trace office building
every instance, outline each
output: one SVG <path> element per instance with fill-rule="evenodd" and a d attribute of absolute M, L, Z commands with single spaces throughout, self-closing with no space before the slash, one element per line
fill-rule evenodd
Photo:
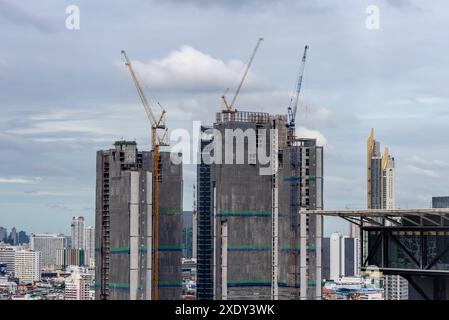
<path fill-rule="evenodd" d="M 32 283 L 40 281 L 40 253 L 35 251 L 27 250 L 19 250 L 15 252 L 15 277 L 19 279 L 21 283 Z"/>
<path fill-rule="evenodd" d="M 439 196 L 437 197 L 432 197 L 432 208 L 449 208 L 449 196 Z"/>
<path fill-rule="evenodd" d="M 31 234 L 30 243 L 30 250 L 40 252 L 41 256 L 40 260 L 41 268 L 51 268 L 55 267 L 56 263 L 56 249 L 63 249 L 65 240 L 64 236 L 60 234 Z"/>
<path fill-rule="evenodd" d="M 114 149 L 97 151 L 96 224 L 96 250 L 95 267 L 96 299 L 148 300 L 153 298 L 154 275 L 153 232 L 154 223 L 152 214 L 153 194 L 153 152 L 139 151 L 135 142 L 125 141 L 117 141 Z M 182 164 L 172 164 L 169 152 L 160 152 L 159 179 L 158 278 L 158 300 L 180 299 L 182 288 L 181 271 L 182 197 Z"/>
<path fill-rule="evenodd" d="M 84 228 L 85 222 L 84 217 L 80 216 L 77 216 L 72 218 L 71 227 L 71 247 L 75 249 L 84 249 Z"/>
<path fill-rule="evenodd" d="M 29 242 L 29 237 L 26 233 L 25 231 L 20 231 L 18 234 L 18 244 L 21 245 L 28 244 Z"/>

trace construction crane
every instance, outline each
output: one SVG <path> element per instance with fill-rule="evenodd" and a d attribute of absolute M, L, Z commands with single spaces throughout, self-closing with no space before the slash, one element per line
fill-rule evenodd
<path fill-rule="evenodd" d="M 223 112 L 230 113 L 234 113 L 238 110 L 235 109 L 233 110 L 234 105 L 237 98 L 244 82 L 246 78 L 250 67 L 261 42 L 263 41 L 263 38 L 259 38 L 255 47 L 251 55 L 248 63 L 245 69 L 244 73 L 240 82 L 237 88 L 233 98 L 230 104 L 228 103 L 226 98 L 226 94 L 229 90 L 229 87 L 225 92 L 221 97 L 224 103 L 226 108 Z"/>
<path fill-rule="evenodd" d="M 304 51 L 301 61 L 300 69 L 299 69 L 295 95 L 291 97 L 288 109 L 288 121 L 287 125 L 288 129 L 288 135 L 289 139 L 288 140 L 289 144 L 293 144 L 295 133 L 295 128 L 296 124 L 295 122 L 298 105 L 299 101 L 299 97 L 301 90 L 302 83 L 307 53 L 309 47 L 306 44 Z"/>
<path fill-rule="evenodd" d="M 133 68 L 131 61 L 124 50 L 120 51 L 125 59 L 125 63 L 130 73 L 138 94 L 151 125 L 151 138 L 153 154 L 153 213 L 154 217 L 153 228 L 154 268 L 153 295 L 152 300 L 158 300 L 158 250 L 159 246 L 158 239 L 158 217 L 159 210 L 158 199 L 159 195 L 158 191 L 159 177 L 159 171 L 160 147 L 169 145 L 166 141 L 168 130 L 165 125 L 165 119 L 166 111 L 158 103 L 162 110 L 158 119 L 157 120 L 144 93 L 139 80 Z"/>

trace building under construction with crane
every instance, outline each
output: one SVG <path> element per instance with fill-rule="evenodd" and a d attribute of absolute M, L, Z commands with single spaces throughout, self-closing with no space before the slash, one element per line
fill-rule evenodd
<path fill-rule="evenodd" d="M 114 149 L 97 151 L 96 220 L 96 281 L 96 299 L 115 300 L 148 300 L 154 298 L 154 214 L 153 201 L 154 197 L 153 178 L 153 151 L 138 151 L 135 141 L 117 141 Z M 181 299 L 181 266 L 182 200 L 182 165 L 172 164 L 169 152 L 161 152 L 159 164 L 159 228 L 158 251 L 158 299 Z"/>
<path fill-rule="evenodd" d="M 181 245 L 182 223 L 182 163 L 174 164 L 169 152 L 161 152 L 160 148 L 166 146 L 167 129 L 165 125 L 165 110 L 157 103 L 162 110 L 160 115 L 157 119 L 145 95 L 141 84 L 125 51 L 121 52 L 149 121 L 151 132 L 151 151 L 138 151 L 135 142 L 121 141 L 115 142 L 115 149 L 97 152 L 96 221 L 96 299 L 153 300 L 181 299 L 181 260 L 182 250 Z"/>
<path fill-rule="evenodd" d="M 213 129 L 204 129 L 214 136 L 208 139 L 221 149 L 214 149 L 214 162 L 206 173 L 203 162 L 199 165 L 198 214 L 199 221 L 211 221 L 207 224 L 199 224 L 198 234 L 207 235 L 198 239 L 198 279 L 197 292 L 201 294 L 200 299 L 321 299 L 321 255 L 322 217 L 298 213 L 311 209 L 320 210 L 323 206 L 323 150 L 314 139 L 299 139 L 295 137 L 295 118 L 307 50 L 305 49 L 301 64 L 296 92 L 288 109 L 288 115 L 271 115 L 267 113 L 242 111 L 234 109 L 236 99 L 261 40 L 260 38 L 230 104 L 223 95 L 225 110 L 217 114 Z M 225 140 L 227 130 L 242 133 L 244 163 L 237 163 L 235 154 L 231 157 L 232 163 L 217 158 L 218 154 L 228 156 L 229 146 L 234 151 L 238 139 Z M 261 147 L 271 156 L 271 167 L 268 174 L 260 174 L 267 166 L 258 161 Z M 207 147 L 201 143 L 201 155 L 207 154 Z M 255 140 L 245 134 L 255 132 Z M 213 247 L 211 254 L 203 248 Z M 278 133 L 272 136 L 269 130 L 274 130 Z M 205 270 L 211 270 L 209 276 Z M 209 198 L 203 196 L 210 193 Z"/>

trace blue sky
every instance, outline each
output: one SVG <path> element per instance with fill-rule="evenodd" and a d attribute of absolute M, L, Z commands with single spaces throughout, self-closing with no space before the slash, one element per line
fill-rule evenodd
<path fill-rule="evenodd" d="M 0 0 L 0 201 L 0 225 L 36 232 L 68 232 L 71 216 L 82 215 L 93 225 L 95 200 L 95 150 L 109 148 L 116 139 L 136 139 L 140 148 L 148 149 L 150 144 L 148 123 L 120 56 L 120 50 L 126 49 L 143 80 L 167 111 L 167 123 L 170 128 L 191 128 L 193 119 L 210 124 L 222 106 L 219 99 L 225 88 L 236 86 L 241 71 L 258 37 L 265 37 L 236 106 L 242 110 L 285 113 L 304 45 L 309 44 L 310 48 L 303 85 L 303 95 L 297 121 L 302 135 L 317 137 L 325 148 L 325 209 L 361 208 L 365 207 L 365 144 L 371 126 L 383 147 L 388 145 L 396 161 L 397 207 L 429 207 L 433 195 L 449 195 L 449 152 L 447 147 L 449 112 L 449 96 L 446 86 L 449 81 L 447 3 L 443 1 L 404 0 L 338 1 L 218 1 L 182 0 L 122 1 Z M 192 208 L 192 188 L 196 175 L 194 166 L 185 166 L 184 210 Z M 80 30 L 72 31 L 65 28 L 66 8 L 70 3 L 80 7 Z M 370 30 L 365 27 L 367 5 L 377 5 L 380 10 L 380 30 Z M 347 231 L 347 222 L 328 220 L 326 231 Z"/>

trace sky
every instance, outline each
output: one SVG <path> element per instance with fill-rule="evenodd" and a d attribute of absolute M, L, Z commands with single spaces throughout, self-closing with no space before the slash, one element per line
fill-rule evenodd
<path fill-rule="evenodd" d="M 396 200 L 398 208 L 429 208 L 432 196 L 449 195 L 449 151 L 447 147 L 449 115 L 449 93 L 446 87 L 449 79 L 448 1 L 402 0 L 291 1 L 147 0 L 124 1 L 60 0 L 0 0 L 0 226 L 33 232 L 69 232 L 71 216 L 84 215 L 88 224 L 94 225 L 95 189 L 95 156 L 97 150 L 110 148 L 115 140 L 123 139 L 136 140 L 140 149 L 148 150 L 150 145 L 149 124 L 119 52 L 125 48 L 148 91 L 167 111 L 167 124 L 170 129 L 183 128 L 192 130 L 192 120 L 211 125 L 215 113 L 223 108 L 220 97 L 227 87 L 235 90 L 249 56 L 259 37 L 264 38 L 236 104 L 237 109 L 285 114 L 295 83 L 304 45 L 310 45 L 297 118 L 298 134 L 304 137 L 316 137 L 324 147 L 324 209 L 364 208 L 366 204 L 366 140 L 372 127 L 382 147 L 388 146 L 396 162 Z M 193 189 L 196 178 L 195 166 L 184 166 L 184 210 L 191 210 Z M 66 28 L 66 7 L 77 4 L 80 14 L 79 31 Z M 326 219 L 325 234 L 335 231 L 347 232 L 347 222 L 337 219 Z M 367 28 L 367 22 L 373 15 L 366 9 L 374 5 L 378 10 L 378 28 Z"/>

